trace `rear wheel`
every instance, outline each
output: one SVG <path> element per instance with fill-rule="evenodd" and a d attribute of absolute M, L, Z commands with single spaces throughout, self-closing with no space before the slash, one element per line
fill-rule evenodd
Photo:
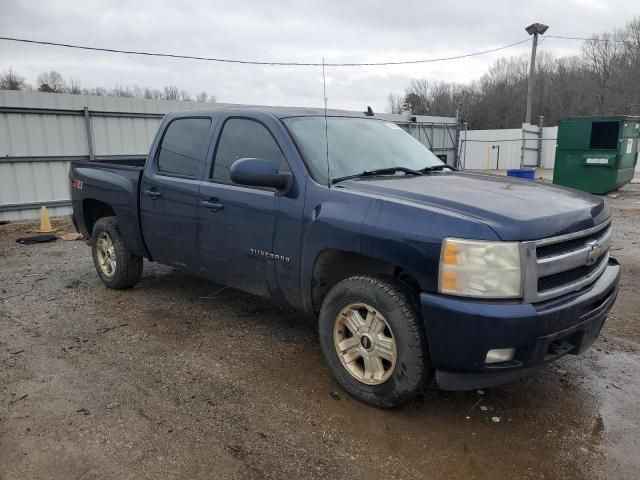
<path fill-rule="evenodd" d="M 111 216 L 99 219 L 94 226 L 91 239 L 92 253 L 95 268 L 102 281 L 108 288 L 121 289 L 129 288 L 137 284 L 140 279 L 143 267 L 143 258 L 130 252 L 120 234 L 116 217 Z"/>
<path fill-rule="evenodd" d="M 384 277 L 354 276 L 340 282 L 328 293 L 322 305 L 319 322 L 320 339 L 323 353 L 331 371 L 344 389 L 357 398 L 372 405 L 383 407 L 392 407 L 412 400 L 432 374 L 433 370 L 429 363 L 427 349 L 421 322 L 410 291 L 396 279 Z"/>

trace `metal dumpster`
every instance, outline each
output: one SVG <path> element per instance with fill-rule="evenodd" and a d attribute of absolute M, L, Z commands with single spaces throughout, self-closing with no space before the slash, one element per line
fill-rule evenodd
<path fill-rule="evenodd" d="M 606 117 L 577 117 L 561 119 L 559 123 L 553 180 L 554 184 L 567 186 L 591 193 L 602 194 L 620 188 L 633 178 L 638 155 L 638 140 L 640 136 L 640 116 L 608 116 Z"/>

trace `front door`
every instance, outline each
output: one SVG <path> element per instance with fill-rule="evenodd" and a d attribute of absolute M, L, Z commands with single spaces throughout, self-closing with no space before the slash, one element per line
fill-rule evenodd
<path fill-rule="evenodd" d="M 271 254 L 279 253 L 272 251 L 277 214 L 275 193 L 272 189 L 247 187 L 233 184 L 228 176 L 231 163 L 241 158 L 258 158 L 272 160 L 288 171 L 288 165 L 275 139 L 265 125 L 253 119 L 230 117 L 224 121 L 215 152 L 212 168 L 201 185 L 198 206 L 199 242 L 201 265 L 208 277 L 221 283 L 258 295 L 269 295 L 267 268 L 272 267 L 274 261 L 287 261 Z"/>
<path fill-rule="evenodd" d="M 140 208 L 143 237 L 152 258 L 160 263 L 174 266 L 180 269 L 191 270 L 197 269 L 198 262 L 197 247 L 197 211 L 198 193 L 208 145 L 211 119 L 204 117 L 178 118 L 170 122 L 166 128 L 152 165 L 146 169 L 141 182 Z"/>

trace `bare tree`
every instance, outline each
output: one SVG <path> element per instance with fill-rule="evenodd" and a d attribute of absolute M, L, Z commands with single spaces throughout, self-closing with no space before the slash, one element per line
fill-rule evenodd
<path fill-rule="evenodd" d="M 626 28 L 617 34 L 617 39 L 623 42 L 623 64 L 628 73 L 620 76 L 620 88 L 622 93 L 619 108 L 626 113 L 636 113 L 640 112 L 640 82 L 637 81 L 640 77 L 640 16 L 627 23 Z"/>
<path fill-rule="evenodd" d="M 167 100 L 179 100 L 179 91 L 178 87 L 174 86 L 165 86 L 164 89 L 164 99 Z"/>
<path fill-rule="evenodd" d="M 82 94 L 83 90 L 79 81 L 75 80 L 72 78 L 70 78 L 68 84 L 67 83 L 66 93 L 75 94 Z"/>
<path fill-rule="evenodd" d="M 0 78 L 0 89 L 9 90 L 24 90 L 26 87 L 25 78 L 19 75 L 10 68 L 7 71 L 3 72 Z"/>
<path fill-rule="evenodd" d="M 608 92 L 616 64 L 620 57 L 619 44 L 614 40 L 610 34 L 604 34 L 601 36 L 596 35 L 594 39 L 586 41 L 583 46 L 583 60 L 585 69 L 589 76 L 594 86 L 594 91 L 597 104 L 597 113 L 604 114 L 606 109 L 607 98 Z"/>
<path fill-rule="evenodd" d="M 410 111 L 412 113 L 420 115 L 424 115 L 429 114 L 429 108 L 430 92 L 428 79 L 412 79 L 405 93 L 405 98 L 403 108 Z"/>
<path fill-rule="evenodd" d="M 49 72 L 44 72 L 39 75 L 37 81 L 38 87 L 38 91 L 44 92 L 57 93 L 64 93 L 67 88 L 66 84 L 62 76 L 59 72 L 53 70 Z"/>
<path fill-rule="evenodd" d="M 116 87 L 110 90 L 109 92 L 109 96 L 121 97 L 128 98 L 134 98 L 134 94 L 131 88 L 131 87 L 116 86 Z"/>
<path fill-rule="evenodd" d="M 164 99 L 164 92 L 159 89 L 151 89 L 150 92 L 150 98 L 158 100 Z"/>
<path fill-rule="evenodd" d="M 144 89 L 137 85 L 133 85 L 131 88 L 131 92 L 132 92 L 134 98 L 138 98 L 140 99 L 144 98 Z"/>
<path fill-rule="evenodd" d="M 388 96 L 387 100 L 387 104 L 386 111 L 389 113 L 398 114 L 403 112 L 404 98 L 399 94 L 391 92 Z"/>
<path fill-rule="evenodd" d="M 83 89 L 83 94 L 88 95 L 103 96 L 107 96 L 108 94 L 107 90 L 105 88 L 101 87 L 95 87 L 93 88 Z"/>
<path fill-rule="evenodd" d="M 149 99 L 160 99 L 164 98 L 164 96 L 163 92 L 157 89 L 153 89 L 150 87 L 144 87 L 143 94 L 142 98 Z"/>

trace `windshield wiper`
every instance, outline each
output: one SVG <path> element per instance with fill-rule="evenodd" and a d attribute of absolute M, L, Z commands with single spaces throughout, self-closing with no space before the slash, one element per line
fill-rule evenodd
<path fill-rule="evenodd" d="M 394 173 L 402 172 L 406 174 L 418 175 L 421 176 L 424 172 L 404 167 L 390 167 L 386 168 L 377 169 L 369 171 L 364 171 L 357 174 L 350 175 L 336 178 L 331 181 L 331 185 L 349 179 L 366 177 L 370 176 L 385 175 L 396 174 Z"/>
<path fill-rule="evenodd" d="M 449 168 L 453 171 L 457 171 L 458 170 L 454 167 L 450 165 L 446 164 L 440 164 L 438 165 L 428 166 L 420 170 L 421 172 L 426 173 L 434 171 L 441 171 L 445 168 Z"/>

